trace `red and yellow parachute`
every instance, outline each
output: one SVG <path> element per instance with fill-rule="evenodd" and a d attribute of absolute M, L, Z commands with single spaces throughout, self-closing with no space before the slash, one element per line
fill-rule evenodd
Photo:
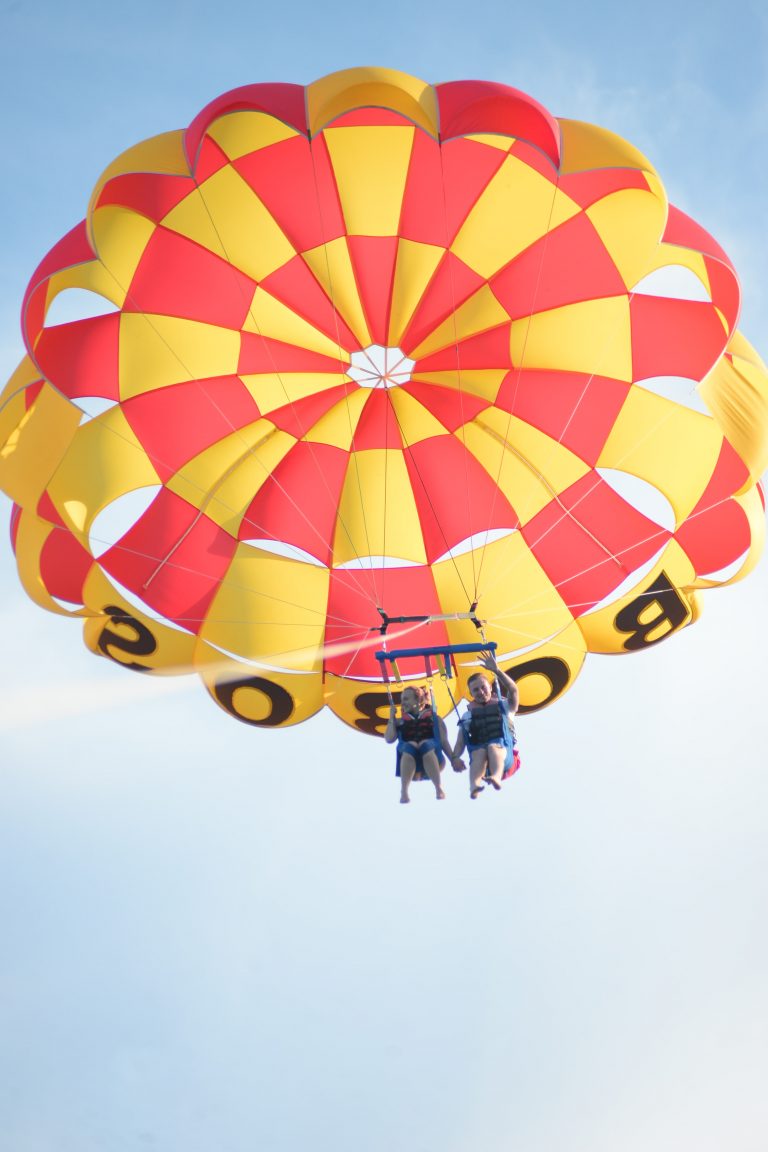
<path fill-rule="evenodd" d="M 0 484 L 15 502 L 12 530 L 21 578 L 31 598 L 52 611 L 84 617 L 87 646 L 133 669 L 163 673 L 197 670 L 217 703 L 248 723 L 276 726 L 302 721 L 325 705 L 363 731 L 380 731 L 386 698 L 374 653 L 383 614 L 460 617 L 393 627 L 387 639 L 414 646 L 473 642 L 472 605 L 520 686 L 523 709 L 536 709 L 559 697 L 576 677 L 587 652 L 630 652 L 657 642 L 697 618 L 698 590 L 740 578 L 754 566 L 762 544 L 765 518 L 759 478 L 767 462 L 768 384 L 765 366 L 736 328 L 740 287 L 728 257 L 699 225 L 668 203 L 657 172 L 635 148 L 603 128 L 553 117 L 534 100 L 505 85 L 466 81 L 433 86 L 389 69 L 361 68 L 330 75 L 310 85 L 260 84 L 228 92 L 204 109 L 188 128 L 139 143 L 109 166 L 94 190 L 86 219 L 53 248 L 31 279 L 22 310 L 26 357 L 0 399 Z M 101 299 L 100 314 L 60 324 L 45 320 L 55 297 L 74 288 Z"/>

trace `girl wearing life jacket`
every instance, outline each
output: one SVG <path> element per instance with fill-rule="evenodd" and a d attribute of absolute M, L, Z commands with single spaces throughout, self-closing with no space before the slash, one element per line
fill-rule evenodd
<path fill-rule="evenodd" d="M 462 716 L 453 758 L 459 758 L 465 747 L 470 753 L 469 776 L 470 796 L 473 800 L 485 789 L 481 782 L 484 777 L 496 791 L 500 790 L 503 778 L 513 772 L 517 765 L 514 735 L 509 718 L 516 713 L 520 701 L 516 683 L 499 668 L 492 653 L 486 653 L 481 661 L 484 667 L 495 676 L 501 695 L 496 695 L 488 678 L 481 671 L 470 676 L 467 685 L 471 699 L 467 712 Z"/>
<path fill-rule="evenodd" d="M 421 687 L 405 687 L 401 694 L 401 718 L 397 720 L 395 704 L 391 706 L 390 715 L 385 733 L 385 739 L 388 744 L 397 741 L 397 774 L 401 781 L 400 803 L 410 803 L 409 789 L 412 780 L 429 778 L 434 785 L 437 799 L 445 798 L 441 783 L 440 773 L 444 762 L 443 751 L 452 759 L 452 752 L 443 720 L 433 712 L 425 689 Z"/>

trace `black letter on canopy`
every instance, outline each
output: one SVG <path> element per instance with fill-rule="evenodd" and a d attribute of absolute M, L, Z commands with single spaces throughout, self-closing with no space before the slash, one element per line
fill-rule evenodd
<path fill-rule="evenodd" d="M 354 721 L 355 727 L 368 734 L 383 737 L 389 716 L 383 718 L 378 715 L 378 710 L 389 705 L 389 700 L 385 692 L 381 691 L 375 692 L 371 691 L 358 695 L 354 700 L 354 706 L 364 715 Z M 400 697 L 400 692 L 392 692 L 394 703 L 399 703 Z"/>
<path fill-rule="evenodd" d="M 126 613 L 123 608 L 116 606 L 106 606 L 103 610 L 109 617 L 112 624 L 132 630 L 135 635 L 127 636 L 112 630 L 106 623 L 99 635 L 97 643 L 100 651 L 114 662 L 124 667 L 141 672 L 150 672 L 150 668 L 134 662 L 127 662 L 119 659 L 111 652 L 110 648 L 136 656 L 149 656 L 157 649 L 157 643 L 155 637 L 143 623 Z"/>
<path fill-rule="evenodd" d="M 530 675 L 536 675 L 543 676 L 550 683 L 550 692 L 542 702 L 534 705 L 520 705 L 517 711 L 520 715 L 537 711 L 557 699 L 567 688 L 571 678 L 570 668 L 566 662 L 558 657 L 544 656 L 525 661 L 505 669 L 508 675 L 519 685 L 521 680 Z"/>
<path fill-rule="evenodd" d="M 689 606 L 673 586 L 664 572 L 661 572 L 656 580 L 642 593 L 618 612 L 613 623 L 618 631 L 629 634 L 629 638 L 622 644 L 626 651 L 638 651 L 662 641 L 688 622 L 690 615 Z M 653 604 L 657 605 L 659 610 L 649 622 L 641 623 L 640 616 Z M 650 640 L 649 635 L 665 622 L 669 625 L 662 634 Z"/>
<path fill-rule="evenodd" d="M 226 680 L 213 685 L 216 698 L 225 710 L 238 720 L 259 727 L 271 727 L 278 726 L 288 719 L 294 711 L 294 701 L 289 692 L 282 686 L 260 677 L 247 677 L 237 680 Z M 271 706 L 269 714 L 263 719 L 257 720 L 246 717 L 237 710 L 234 703 L 234 694 L 241 689 L 250 689 L 260 692 L 269 699 Z"/>

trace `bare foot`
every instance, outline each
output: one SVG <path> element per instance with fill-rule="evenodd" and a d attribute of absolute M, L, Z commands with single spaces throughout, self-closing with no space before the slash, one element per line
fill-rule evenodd
<path fill-rule="evenodd" d="M 410 803 L 410 797 L 406 795 L 401 795 L 400 800 L 400 804 L 405 804 Z"/>
<path fill-rule="evenodd" d="M 501 782 L 497 780 L 492 777 L 489 777 L 488 780 L 492 787 L 497 791 L 501 791 Z"/>
<path fill-rule="evenodd" d="M 445 795 L 444 791 L 441 789 L 436 792 L 436 799 L 440 800 L 445 799 Z"/>
<path fill-rule="evenodd" d="M 484 786 L 477 786 L 471 790 L 470 794 L 470 798 L 474 800 L 484 790 Z"/>

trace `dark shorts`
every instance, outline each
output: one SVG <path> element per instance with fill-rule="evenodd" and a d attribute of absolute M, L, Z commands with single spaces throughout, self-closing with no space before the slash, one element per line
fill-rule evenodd
<path fill-rule="evenodd" d="M 439 746 L 434 739 L 426 739 L 418 745 L 407 742 L 399 742 L 397 746 L 397 762 L 396 775 L 400 777 L 400 762 L 403 754 L 408 754 L 412 756 L 415 762 L 416 768 L 414 779 L 424 779 L 428 777 L 423 765 L 423 755 L 432 750 L 437 756 L 439 764 L 441 759 Z"/>

